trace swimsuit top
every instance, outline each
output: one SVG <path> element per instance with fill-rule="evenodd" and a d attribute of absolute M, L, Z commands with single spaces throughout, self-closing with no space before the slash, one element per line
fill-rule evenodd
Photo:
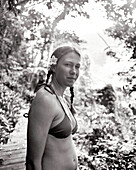
<path fill-rule="evenodd" d="M 48 134 L 52 135 L 57 138 L 65 138 L 69 136 L 70 134 L 74 134 L 77 130 L 77 122 L 75 118 L 74 117 L 76 124 L 73 130 L 71 127 L 71 123 L 69 117 L 68 117 L 66 112 L 61 102 L 58 97 L 55 93 L 53 89 L 49 86 L 46 85 L 44 88 L 46 90 L 51 93 L 52 90 L 53 94 L 55 94 L 59 102 L 62 107 L 63 111 L 64 111 L 65 115 L 64 119 L 57 125 L 49 130 Z M 50 91 L 46 88 L 49 87 L 51 91 Z"/>

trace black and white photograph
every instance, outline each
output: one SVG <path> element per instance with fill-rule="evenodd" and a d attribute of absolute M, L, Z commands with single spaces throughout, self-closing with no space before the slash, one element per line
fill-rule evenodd
<path fill-rule="evenodd" d="M 136 170 L 136 0 L 0 0 L 0 170 Z"/>

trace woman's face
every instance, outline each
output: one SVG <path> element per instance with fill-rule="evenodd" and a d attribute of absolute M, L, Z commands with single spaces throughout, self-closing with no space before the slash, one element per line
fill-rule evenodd
<path fill-rule="evenodd" d="M 61 57 L 56 66 L 55 70 L 55 74 L 57 82 L 63 87 L 72 87 L 75 82 L 77 79 L 79 75 L 80 61 L 80 56 L 74 52 L 71 52 L 65 55 L 66 56 Z"/>

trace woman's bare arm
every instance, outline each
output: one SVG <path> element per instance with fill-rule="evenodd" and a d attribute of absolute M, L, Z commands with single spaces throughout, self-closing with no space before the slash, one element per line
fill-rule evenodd
<path fill-rule="evenodd" d="M 28 122 L 27 141 L 27 157 L 26 166 L 26 170 L 42 170 L 41 164 L 44 151 L 46 143 L 48 132 L 49 129 L 51 125 L 52 121 L 54 117 L 52 109 L 52 104 L 51 100 L 49 96 L 44 94 L 42 90 L 39 91 L 37 95 L 33 102 L 30 110 Z"/>

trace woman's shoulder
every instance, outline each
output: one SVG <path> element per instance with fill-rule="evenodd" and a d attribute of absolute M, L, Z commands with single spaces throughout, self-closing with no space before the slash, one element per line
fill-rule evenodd
<path fill-rule="evenodd" d="M 38 90 L 34 99 L 31 106 L 31 109 L 30 109 L 32 113 L 31 114 L 33 113 L 33 115 L 38 113 L 39 116 L 45 118 L 45 116 L 50 116 L 48 117 L 52 116 L 52 117 L 56 116 L 55 109 L 56 104 L 55 103 L 55 98 L 54 94 L 51 93 L 47 91 L 43 88 L 42 88 Z"/>
<path fill-rule="evenodd" d="M 51 104 L 54 100 L 55 96 L 50 89 L 46 87 L 43 87 L 37 91 L 35 99 L 36 100 L 43 102 L 42 101 L 45 103 L 48 103 L 48 105 L 51 101 Z"/>

